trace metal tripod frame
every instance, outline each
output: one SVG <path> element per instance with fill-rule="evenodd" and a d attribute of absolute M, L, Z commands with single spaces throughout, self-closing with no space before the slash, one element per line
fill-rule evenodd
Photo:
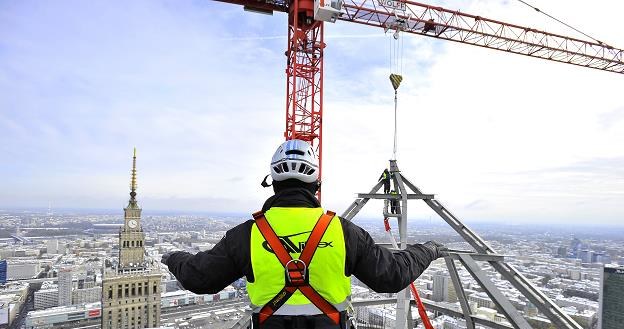
<path fill-rule="evenodd" d="M 468 243 L 475 249 L 477 253 L 453 252 L 445 259 L 468 329 L 475 329 L 475 317 L 470 309 L 466 295 L 457 272 L 455 261 L 457 259 L 479 284 L 514 328 L 523 329 L 531 329 L 527 321 L 486 275 L 476 261 L 486 261 L 546 316 L 557 328 L 566 329 L 583 329 L 570 316 L 566 314 L 553 302 L 512 266 L 504 262 L 504 257 L 496 252 L 480 237 L 463 223 L 430 194 L 425 194 L 401 174 L 396 160 L 390 160 L 390 175 L 395 187 L 399 190 L 394 194 L 377 193 L 384 183 L 380 181 L 367 193 L 358 194 L 358 198 L 353 202 L 341 216 L 347 220 L 352 220 L 370 199 L 380 199 L 386 201 L 400 199 L 400 209 L 395 215 L 384 212 L 385 216 L 397 218 L 399 228 L 400 248 L 405 250 L 407 243 L 407 201 L 411 199 L 422 200 L 432 209 Z M 397 294 L 396 329 L 406 329 L 411 321 L 410 299 L 409 290 L 405 289 Z"/>

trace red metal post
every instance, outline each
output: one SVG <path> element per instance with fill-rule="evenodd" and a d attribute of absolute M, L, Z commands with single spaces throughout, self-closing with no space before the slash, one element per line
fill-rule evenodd
<path fill-rule="evenodd" d="M 286 112 L 286 124 L 284 136 L 286 140 L 299 139 L 309 142 L 316 150 L 319 157 L 319 180 L 322 176 L 322 122 L 323 50 L 325 46 L 323 39 L 323 23 L 313 19 L 313 8 L 314 4 L 312 0 L 293 0 L 289 8 L 289 22 L 286 75 L 287 79 Z M 318 195 L 319 199 L 321 195 L 319 191 Z"/>

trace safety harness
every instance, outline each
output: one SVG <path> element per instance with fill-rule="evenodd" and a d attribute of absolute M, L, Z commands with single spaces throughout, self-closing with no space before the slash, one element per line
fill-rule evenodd
<path fill-rule="evenodd" d="M 287 251 L 265 217 L 262 211 L 253 214 L 256 225 L 260 232 L 283 267 L 285 271 L 285 286 L 266 304 L 261 309 L 259 313 L 259 321 L 261 325 L 264 322 L 271 316 L 298 290 L 313 304 L 336 324 L 340 324 L 340 312 L 311 286 L 309 282 L 309 274 L 308 267 L 321 240 L 335 214 L 334 212 L 328 211 L 320 217 L 312 230 L 298 259 L 293 259 Z"/>

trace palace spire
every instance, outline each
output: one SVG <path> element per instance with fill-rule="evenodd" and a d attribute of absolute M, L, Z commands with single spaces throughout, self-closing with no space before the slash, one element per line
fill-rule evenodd
<path fill-rule="evenodd" d="M 131 174 L 131 181 L 130 188 L 131 188 L 129 204 L 128 208 L 134 208 L 138 207 L 137 201 L 136 198 L 137 181 L 136 176 L 136 147 L 134 148 L 133 157 L 133 164 Z"/>

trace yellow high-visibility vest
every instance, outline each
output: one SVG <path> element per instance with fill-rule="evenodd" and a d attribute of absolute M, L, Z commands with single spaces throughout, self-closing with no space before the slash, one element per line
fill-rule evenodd
<path fill-rule="evenodd" d="M 342 226 L 338 217 L 334 216 L 318 246 L 311 261 L 307 266 L 309 273 L 309 283 L 319 294 L 340 311 L 346 310 L 351 290 L 350 277 L 345 275 L 346 248 Z M 258 311 L 275 296 L 285 286 L 285 272 L 284 267 L 273 253 L 255 224 L 251 229 L 250 253 L 254 282 L 247 282 L 247 289 L 254 311 Z M 298 258 L 316 222 L 323 213 L 323 208 L 307 208 L 273 207 L 264 213 L 267 220 L 293 259 Z M 296 291 L 288 300 L 275 314 L 280 315 L 293 315 L 322 314 L 300 291 Z"/>

